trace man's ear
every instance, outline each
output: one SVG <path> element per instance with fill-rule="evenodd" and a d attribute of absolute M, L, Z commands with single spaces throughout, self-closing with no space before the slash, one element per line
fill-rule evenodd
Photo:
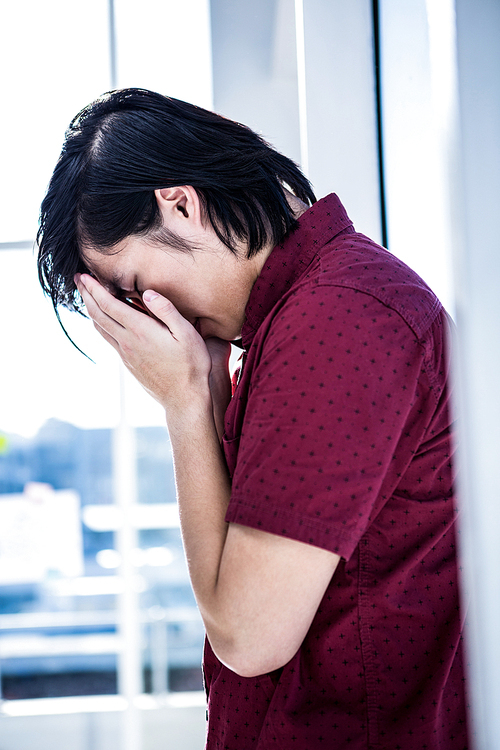
<path fill-rule="evenodd" d="M 191 186 L 187 185 L 159 189 L 155 190 L 155 195 L 158 205 L 163 217 L 164 225 L 173 228 L 173 224 L 183 220 L 184 226 L 188 222 L 194 229 L 197 225 L 202 226 L 202 215 L 199 197 L 195 189 Z"/>

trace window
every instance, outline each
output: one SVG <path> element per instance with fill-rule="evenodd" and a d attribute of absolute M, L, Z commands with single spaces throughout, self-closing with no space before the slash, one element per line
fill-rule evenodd
<path fill-rule="evenodd" d="M 0 715 L 3 740 L 15 747 L 39 737 L 43 713 L 75 715 L 66 726 L 62 717 L 43 733 L 49 747 L 78 743 L 93 733 L 92 748 L 118 746 L 138 750 L 156 726 L 183 747 L 200 747 L 206 727 L 200 665 L 204 631 L 189 584 L 180 538 L 168 435 L 161 410 L 120 367 L 115 353 L 97 336 L 90 322 L 74 314 L 61 314 L 69 334 L 94 362 L 75 350 L 60 330 L 50 304 L 38 287 L 33 247 L 40 203 L 61 147 L 66 126 L 80 108 L 109 88 L 112 53 L 119 86 L 139 85 L 207 106 L 211 105 L 210 40 L 207 0 L 191 0 L 180 8 L 174 3 L 91 0 L 83 5 L 51 0 L 10 5 L 2 11 L 5 33 L 1 52 L 3 69 L 16 72 L 7 77 L 1 139 L 2 217 L 0 224 L 0 270 L 5 287 L 0 299 L 2 368 L 0 378 L 0 673 L 4 701 Z M 183 54 L 183 76 L 169 62 Z M 124 525 L 122 501 L 132 503 Z M 13 716 L 33 718 L 16 722 Z"/>

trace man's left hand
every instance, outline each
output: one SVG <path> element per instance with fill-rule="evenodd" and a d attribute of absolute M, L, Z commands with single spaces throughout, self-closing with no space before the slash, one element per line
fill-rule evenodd
<path fill-rule="evenodd" d="M 181 411 L 190 406 L 196 397 L 210 397 L 208 381 L 212 365 L 210 354 L 202 338 L 191 323 L 185 319 L 168 299 L 150 290 L 146 291 L 143 296 L 144 303 L 154 317 L 148 316 L 112 296 L 98 281 L 89 275 L 84 274 L 75 276 L 78 289 L 97 330 L 116 350 L 129 370 L 151 395 L 168 411 Z"/>

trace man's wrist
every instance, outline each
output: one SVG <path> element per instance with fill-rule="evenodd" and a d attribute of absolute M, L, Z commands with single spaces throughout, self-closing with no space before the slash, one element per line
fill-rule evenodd
<path fill-rule="evenodd" d="M 167 424 L 169 431 L 180 429 L 184 432 L 188 432 L 192 429 L 199 430 L 204 425 L 208 425 L 213 423 L 213 414 L 212 397 L 208 385 L 201 391 L 189 394 L 186 392 L 181 399 L 171 400 L 164 406 Z"/>

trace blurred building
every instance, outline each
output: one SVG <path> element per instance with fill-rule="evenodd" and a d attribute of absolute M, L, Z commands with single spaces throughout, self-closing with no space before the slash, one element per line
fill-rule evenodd
<path fill-rule="evenodd" d="M 0 466 L 0 637 L 0 668 L 4 698 L 13 698 L 112 693 L 117 691 L 117 596 L 120 592 L 120 580 L 116 574 L 120 559 L 115 549 L 112 486 L 112 429 L 85 430 L 52 418 L 31 439 L 4 434 Z M 172 689 L 200 689 L 203 630 L 190 585 L 175 510 L 175 491 L 170 447 L 166 427 L 144 427 L 136 429 L 138 493 L 142 504 L 151 509 L 138 528 L 138 547 L 133 553 L 140 581 L 140 605 L 142 614 L 144 690 L 151 691 L 155 680 Z M 155 650 L 163 646 L 166 653 L 160 654 L 162 677 L 154 676 Z"/>

